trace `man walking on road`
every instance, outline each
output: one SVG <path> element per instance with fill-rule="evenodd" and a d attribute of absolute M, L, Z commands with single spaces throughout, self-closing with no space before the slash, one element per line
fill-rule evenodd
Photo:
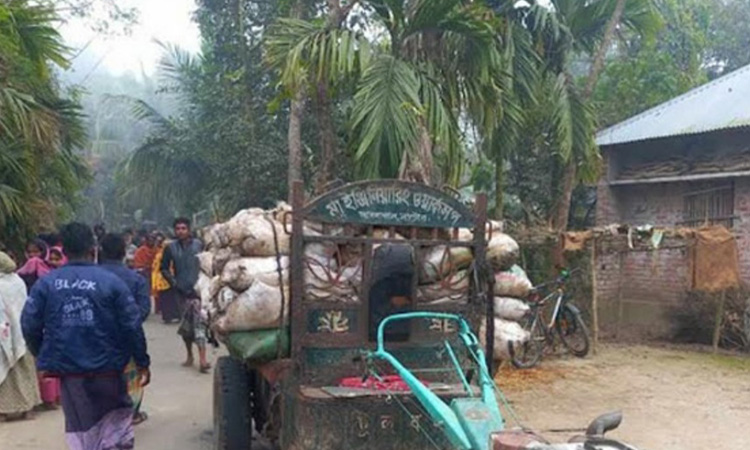
<path fill-rule="evenodd" d="M 93 264 L 95 241 L 91 228 L 81 223 L 71 223 L 62 228 L 61 233 L 64 247 L 70 259 L 68 264 L 39 280 L 32 290 L 22 313 L 22 330 L 28 347 L 37 360 L 39 370 L 60 377 L 62 406 L 65 418 L 66 440 L 72 450 L 133 449 L 134 445 L 132 402 L 128 394 L 123 369 L 131 358 L 135 359 L 144 386 L 150 381 L 149 360 L 139 309 L 126 284 L 116 276 Z"/>
<path fill-rule="evenodd" d="M 150 291 L 144 277 L 124 265 L 123 260 L 126 254 L 126 239 L 120 235 L 109 233 L 102 238 L 101 245 L 101 258 L 100 266 L 115 275 L 126 283 L 138 306 L 141 313 L 141 320 L 145 321 L 150 312 Z M 136 425 L 146 420 L 149 416 L 140 410 L 142 403 L 144 391 L 136 361 L 132 358 L 124 370 L 129 395 L 133 404 L 133 423 Z"/>
<path fill-rule="evenodd" d="M 192 346 L 194 342 L 198 348 L 200 369 L 202 373 L 207 373 L 211 367 L 206 358 L 206 344 L 207 340 L 205 320 L 202 316 L 200 300 L 194 289 L 199 276 L 200 266 L 197 255 L 202 249 L 202 243 L 192 237 L 189 218 L 177 218 L 174 222 L 174 232 L 177 239 L 169 244 L 164 251 L 160 269 L 163 276 L 168 282 L 171 287 L 160 296 L 163 321 L 168 322 L 177 315 L 175 310 L 179 308 L 181 320 L 178 332 L 182 337 L 186 347 L 187 357 L 184 366 L 192 366 L 194 362 Z"/>

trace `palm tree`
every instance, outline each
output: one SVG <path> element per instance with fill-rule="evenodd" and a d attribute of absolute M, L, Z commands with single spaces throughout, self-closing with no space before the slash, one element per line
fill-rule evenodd
<path fill-rule="evenodd" d="M 374 0 L 359 3 L 368 18 L 368 28 L 380 37 L 371 42 L 362 32 L 341 27 L 346 22 L 337 14 L 339 28 L 323 23 L 287 19 L 280 21 L 270 34 L 266 44 L 268 61 L 280 69 L 282 85 L 289 86 L 298 83 L 315 86 L 320 81 L 333 88 L 343 80 L 355 80 L 350 124 L 350 140 L 359 178 L 400 177 L 436 184 L 441 181 L 457 185 L 464 165 L 461 130 L 462 118 L 483 129 L 491 129 L 499 117 L 498 108 L 501 92 L 502 56 L 500 42 L 495 32 L 493 13 L 480 4 L 459 0 L 442 0 L 396 1 Z"/>
<path fill-rule="evenodd" d="M 202 195 L 209 178 L 207 165 L 200 150 L 193 143 L 190 125 L 180 118 L 166 117 L 145 101 L 125 96 L 116 96 L 109 99 L 130 105 L 133 118 L 148 125 L 149 133 L 144 142 L 134 149 L 132 153 L 122 164 L 117 174 L 120 199 L 152 209 L 158 205 L 170 207 L 179 210 L 191 201 Z M 202 70 L 202 61 L 177 47 L 161 44 L 165 54 L 159 65 L 160 72 L 163 76 L 165 84 L 162 88 L 177 95 L 188 108 L 191 100 L 188 92 L 183 92 L 184 88 L 189 85 L 189 78 Z"/>
<path fill-rule="evenodd" d="M 617 28 L 623 26 L 640 35 L 647 36 L 655 34 L 661 26 L 661 20 L 654 0 L 599 0 L 584 2 L 573 0 L 551 0 L 552 7 L 557 13 L 559 20 L 570 32 L 569 52 L 591 55 L 592 61 L 583 91 L 579 96 L 582 103 L 587 105 L 604 65 L 607 52 L 611 49 Z M 569 153 L 561 153 L 565 164 L 565 169 L 563 175 L 561 193 L 551 218 L 552 226 L 556 229 L 563 229 L 567 228 L 572 192 L 579 179 L 581 163 L 587 160 L 591 150 L 591 145 L 574 145 Z M 564 67 L 563 72 L 568 73 L 569 69 Z"/>
<path fill-rule="evenodd" d="M 52 25 L 56 19 L 54 11 L 48 7 L 31 5 L 26 1 L 15 0 L 0 3 L 0 236 L 11 241 L 19 241 L 41 227 L 51 226 L 59 215 L 70 209 L 76 193 L 88 179 L 88 171 L 74 151 L 84 143 L 85 135 L 82 126 L 80 106 L 75 102 L 61 98 L 51 66 L 67 67 L 66 49 L 60 36 Z"/>

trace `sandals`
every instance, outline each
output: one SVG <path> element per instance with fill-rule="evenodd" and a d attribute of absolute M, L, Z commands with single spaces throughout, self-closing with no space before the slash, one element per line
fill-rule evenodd
<path fill-rule="evenodd" d="M 209 374 L 212 367 L 210 363 L 205 364 L 207 365 L 202 365 L 199 370 L 201 374 Z"/>
<path fill-rule="evenodd" d="M 133 422 L 132 420 L 133 425 L 137 425 L 146 421 L 149 417 L 147 413 L 142 411 L 141 411 L 134 415 L 133 420 Z"/>

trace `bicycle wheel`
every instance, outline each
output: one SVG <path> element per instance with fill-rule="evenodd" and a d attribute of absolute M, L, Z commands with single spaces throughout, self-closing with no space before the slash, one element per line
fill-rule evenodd
<path fill-rule="evenodd" d="M 527 369 L 536 366 L 542 357 L 545 338 L 544 332 L 538 324 L 536 316 L 530 316 L 523 325 L 524 329 L 530 332 L 530 339 L 525 342 L 511 341 L 508 342 L 508 351 L 512 364 L 519 369 Z"/>
<path fill-rule="evenodd" d="M 579 312 L 571 306 L 566 304 L 559 313 L 556 322 L 556 330 L 563 344 L 574 356 L 582 358 L 588 354 L 590 345 L 589 340 L 589 333 L 587 327 L 583 321 Z"/>

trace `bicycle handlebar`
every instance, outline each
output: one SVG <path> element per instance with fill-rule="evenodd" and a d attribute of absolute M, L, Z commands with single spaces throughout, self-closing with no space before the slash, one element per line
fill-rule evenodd
<path fill-rule="evenodd" d="M 545 288 L 552 285 L 561 285 L 565 283 L 574 274 L 583 270 L 579 267 L 570 270 L 566 269 L 561 269 L 560 274 L 553 280 L 537 285 L 533 287 L 533 291 L 537 291 Z"/>

